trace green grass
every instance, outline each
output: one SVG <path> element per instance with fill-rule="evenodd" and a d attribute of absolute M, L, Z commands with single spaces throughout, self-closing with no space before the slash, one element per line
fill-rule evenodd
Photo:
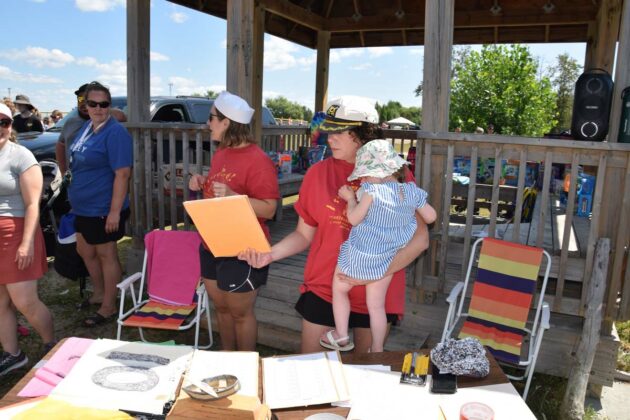
<path fill-rule="evenodd" d="M 617 369 L 627 372 L 630 372 L 630 321 L 626 321 L 624 322 L 617 322 L 616 325 L 617 330 L 621 343 L 619 350 L 617 361 Z"/>

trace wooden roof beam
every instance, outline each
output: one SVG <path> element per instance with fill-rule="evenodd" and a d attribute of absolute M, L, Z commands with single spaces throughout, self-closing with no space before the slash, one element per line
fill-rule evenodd
<path fill-rule="evenodd" d="M 524 26 L 540 26 L 587 23 L 594 20 L 596 9 L 583 7 L 572 11 L 570 15 L 558 12 L 549 14 L 543 12 L 527 13 L 514 13 L 504 12 L 501 16 L 495 17 L 486 11 L 465 13 L 461 12 L 455 14 L 455 28 L 470 27 Z M 419 13 L 405 13 L 400 19 L 393 14 L 377 16 L 362 16 L 358 22 L 351 17 L 331 18 L 323 20 L 324 29 L 333 32 L 376 31 L 381 31 L 411 29 L 424 29 L 424 15 Z"/>
<path fill-rule="evenodd" d="M 279 16 L 307 27 L 318 31 L 323 29 L 324 25 L 324 18 L 312 12 L 308 11 L 302 7 L 296 5 L 287 0 L 261 0 L 260 3 L 263 8 L 268 12 Z"/>

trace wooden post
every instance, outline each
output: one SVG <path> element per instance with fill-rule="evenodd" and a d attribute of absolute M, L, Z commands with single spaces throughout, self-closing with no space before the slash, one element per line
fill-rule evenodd
<path fill-rule="evenodd" d="M 610 127 L 608 138 L 608 142 L 617 142 L 622 108 L 621 94 L 622 90 L 630 85 L 630 4 L 625 0 L 621 14 L 621 21 L 619 33 L 619 41 L 616 66 L 615 70 L 613 98 L 611 110 Z"/>
<path fill-rule="evenodd" d="M 331 35 L 329 31 L 318 31 L 317 48 L 316 79 L 314 112 L 325 111 L 328 94 L 329 68 L 330 42 L 330 37 Z"/>
<path fill-rule="evenodd" d="M 150 0 L 138 0 L 127 3 L 127 95 L 128 113 L 127 118 L 129 123 L 150 122 Z M 144 149 L 139 130 L 134 132 L 134 164 L 132 192 L 134 198 L 131 204 L 132 208 L 132 215 L 131 224 L 133 228 L 133 245 L 128 252 L 127 261 L 127 268 L 138 266 L 137 262 L 142 261 L 144 228 L 147 224 L 143 223 L 144 212 L 142 212 L 141 199 L 143 189 L 146 182 L 152 181 L 145 179 L 144 164 Z"/>
<path fill-rule="evenodd" d="M 256 139 L 260 140 L 262 131 L 262 92 L 263 70 L 264 36 L 264 9 L 256 2 L 248 0 L 228 0 L 227 7 L 227 90 L 245 99 L 255 110 L 255 116 L 252 123 L 252 132 Z"/>
<path fill-rule="evenodd" d="M 127 95 L 128 113 L 127 118 L 129 123 L 149 122 L 150 116 L 150 0 L 138 0 L 127 3 Z"/>
<path fill-rule="evenodd" d="M 588 382 L 597 346 L 600 340 L 600 333 L 602 321 L 602 310 L 608 270 L 608 264 L 610 249 L 610 238 L 602 238 L 598 240 L 592 275 L 587 295 L 585 316 L 583 329 L 576 353 L 574 365 L 569 376 L 567 387 L 561 409 L 562 417 L 569 419 L 582 419 L 584 415 L 584 400 Z"/>
<path fill-rule="evenodd" d="M 454 0 L 426 0 L 424 48 L 423 93 L 422 101 L 423 115 L 422 126 L 423 130 L 435 132 L 448 132 L 449 112 L 449 102 L 451 67 L 451 59 L 454 25 Z"/>
<path fill-rule="evenodd" d="M 587 44 L 584 69 L 587 70 L 591 68 L 601 68 L 611 73 L 613 69 L 615 49 L 620 21 L 620 15 L 622 0 L 602 0 L 600 3 L 595 23 L 590 25 Z"/>

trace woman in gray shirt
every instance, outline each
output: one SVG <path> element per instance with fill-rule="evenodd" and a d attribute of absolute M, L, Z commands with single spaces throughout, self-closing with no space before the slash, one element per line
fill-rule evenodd
<path fill-rule="evenodd" d="M 12 124 L 13 120 L 9 107 L 0 103 L 0 270 L 0 341 L 3 351 L 0 357 L 0 376 L 25 365 L 28 361 L 26 354 L 19 349 L 17 341 L 17 322 L 14 307 L 21 312 L 41 336 L 47 350 L 55 344 L 52 317 L 47 307 L 40 301 L 37 291 L 37 280 L 42 277 L 47 270 L 46 253 L 42 233 L 38 223 L 39 211 L 39 202 L 43 181 L 41 169 L 32 153 L 22 146 L 12 142 Z"/>

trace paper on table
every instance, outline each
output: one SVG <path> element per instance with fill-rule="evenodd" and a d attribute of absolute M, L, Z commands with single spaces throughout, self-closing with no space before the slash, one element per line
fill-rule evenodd
<path fill-rule="evenodd" d="M 241 387 L 237 394 L 258 397 L 258 385 L 259 355 L 255 352 L 234 352 L 210 351 L 196 350 L 193 355 L 190 367 L 187 375 L 199 381 L 209 377 L 227 374 L 237 376 Z"/>
<path fill-rule="evenodd" d="M 264 396 L 265 402 L 271 409 L 275 409 L 329 403 L 345 400 L 350 398 L 340 359 L 336 352 L 321 352 L 311 354 L 263 358 Z"/>
<path fill-rule="evenodd" d="M 388 418 L 400 420 L 413 420 L 421 418 L 432 419 L 440 419 L 440 412 L 436 396 L 428 392 L 428 387 L 419 387 L 400 384 L 400 373 L 394 372 L 385 372 L 370 370 L 364 370 L 363 384 L 358 394 L 352 393 L 352 407 L 348 415 L 347 419 L 377 420 Z"/>
<path fill-rule="evenodd" d="M 165 402 L 174 400 L 178 385 L 192 355 L 192 348 L 188 346 L 164 346 L 104 339 L 99 339 L 94 342 L 70 372 L 52 392 L 51 395 L 79 406 L 95 408 L 121 409 L 152 414 L 162 414 Z"/>
<path fill-rule="evenodd" d="M 343 370 L 347 383 L 350 396 L 357 395 L 361 392 L 363 384 L 368 380 L 369 380 L 368 375 L 365 371 L 370 370 L 375 371 L 390 372 L 392 367 L 384 365 L 353 365 L 343 364 Z M 332 403 L 333 406 L 344 407 L 352 407 L 352 399 L 345 401 L 341 401 Z"/>

